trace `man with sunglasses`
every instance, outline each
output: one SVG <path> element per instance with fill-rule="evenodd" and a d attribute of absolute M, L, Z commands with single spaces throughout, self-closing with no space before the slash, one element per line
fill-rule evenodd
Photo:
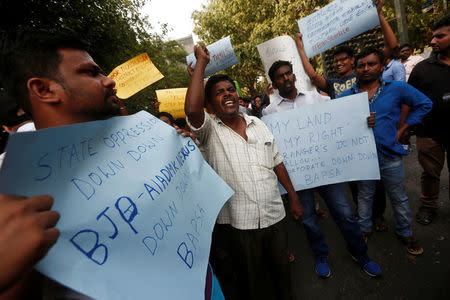
<path fill-rule="evenodd" d="M 331 99 L 339 98 L 341 94 L 345 92 L 355 85 L 357 80 L 354 68 L 355 60 L 353 49 L 345 45 L 340 46 L 335 49 L 333 54 L 334 58 L 333 62 L 334 68 L 340 78 L 325 78 L 324 76 L 317 74 L 306 56 L 303 45 L 301 33 L 296 35 L 296 43 L 305 71 L 315 86 L 329 95 Z M 399 44 L 392 29 L 386 20 L 382 8 L 384 4 L 384 0 L 373 0 L 374 4 L 376 5 L 381 29 L 384 39 L 384 47 L 383 51 L 385 57 L 390 57 L 399 46 Z M 387 224 L 383 215 L 385 210 L 386 202 L 385 192 L 380 182 L 377 186 L 373 210 L 373 215 L 376 231 L 387 231 Z M 352 192 L 353 200 L 357 204 L 357 188 L 355 184 L 350 183 L 350 188 Z"/>
<path fill-rule="evenodd" d="M 333 54 L 334 58 L 333 63 L 334 69 L 340 78 L 326 78 L 316 72 L 306 56 L 303 45 L 301 33 L 296 36 L 297 48 L 305 71 L 315 86 L 329 95 L 331 99 L 339 98 L 340 94 L 350 89 L 356 82 L 356 74 L 354 70 L 354 65 L 355 61 L 353 49 L 348 46 L 340 46 L 335 49 Z M 390 26 L 386 20 L 382 8 L 385 0 L 374 0 L 374 4 L 376 5 L 382 33 L 384 38 L 384 53 L 386 57 L 389 57 L 392 52 L 400 46 Z"/>

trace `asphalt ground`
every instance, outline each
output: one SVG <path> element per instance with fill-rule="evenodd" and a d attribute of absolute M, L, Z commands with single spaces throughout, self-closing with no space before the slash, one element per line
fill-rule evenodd
<path fill-rule="evenodd" d="M 381 266 L 384 275 L 379 278 L 370 278 L 352 258 L 346 249 L 346 245 L 336 225 L 330 216 L 319 221 L 320 225 L 325 233 L 326 242 L 330 249 L 329 260 L 332 275 L 326 279 L 319 278 L 314 271 L 314 256 L 309 246 L 303 226 L 288 220 L 289 246 L 295 257 L 295 261 L 291 264 L 292 284 L 295 299 L 450 299 L 450 208 L 448 178 L 449 174 L 445 165 L 441 178 L 441 189 L 439 201 L 441 208 L 432 224 L 425 226 L 418 224 L 415 220 L 415 215 L 419 208 L 420 182 L 421 168 L 418 162 L 414 136 L 411 141 L 412 145 L 412 152 L 404 159 L 406 178 L 406 190 L 413 213 L 413 229 L 414 235 L 419 241 L 424 250 L 423 255 L 415 257 L 407 253 L 404 246 L 395 236 L 395 221 L 389 199 L 388 198 L 385 218 L 388 223 L 388 232 L 374 232 L 369 239 L 369 256 Z M 317 195 L 321 207 L 328 212 L 326 205 Z M 349 202 L 353 205 L 350 196 L 350 191 L 347 189 Z"/>

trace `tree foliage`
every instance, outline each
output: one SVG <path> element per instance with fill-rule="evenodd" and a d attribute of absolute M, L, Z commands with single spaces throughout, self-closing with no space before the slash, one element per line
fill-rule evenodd
<path fill-rule="evenodd" d="M 431 38 L 431 31 L 430 29 L 433 23 L 440 19 L 449 13 L 448 7 L 445 0 L 435 0 L 433 4 L 434 8 L 431 12 L 426 13 L 422 13 L 422 7 L 426 1 L 422 0 L 404 0 L 406 11 L 406 15 L 408 26 L 408 33 L 409 41 L 415 48 L 422 49 L 427 46 Z M 394 1 L 392 0 L 386 1 L 385 10 L 387 19 L 391 20 L 390 24 L 395 31 L 397 31 L 395 16 L 396 16 L 395 12 Z"/>
<path fill-rule="evenodd" d="M 225 71 L 248 89 L 251 96 L 261 91 L 262 87 L 255 84 L 257 77 L 264 75 L 264 70 L 256 46 L 263 42 L 285 33 L 293 34 L 298 31 L 296 24 L 297 20 L 313 12 L 315 7 L 327 4 L 329 0 L 294 1 L 288 0 L 209 0 L 207 6 L 203 6 L 202 10 L 193 12 L 195 27 L 194 31 L 205 44 L 209 44 L 230 34 L 235 52 L 239 59 L 240 63 Z"/>
<path fill-rule="evenodd" d="M 285 33 L 292 35 L 298 32 L 297 21 L 331 2 L 331 0 L 211 0 L 200 10 L 193 13 L 195 27 L 194 31 L 205 44 L 209 44 L 230 34 L 234 49 L 240 61 L 238 65 L 226 70 L 226 72 L 240 82 L 242 87 L 247 87 L 251 95 L 262 91 L 263 87 L 255 84 L 257 78 L 265 73 L 256 46 L 261 43 Z M 441 2 L 436 0 L 437 5 L 434 14 L 421 14 L 421 6 L 424 1 L 418 0 L 407 0 L 408 27 L 410 39 L 417 47 L 423 47 L 428 40 L 424 37 L 430 24 L 446 13 Z M 393 0 L 386 0 L 385 9 L 388 19 L 394 19 L 394 5 Z M 395 30 L 395 19 L 391 24 Z"/>
<path fill-rule="evenodd" d="M 146 18 L 139 12 L 146 0 L 26 0 L 22 1 L 12 0 L 1 0 L 0 5 L 0 30 L 9 33 L 20 31 L 29 27 L 46 29 L 52 32 L 56 32 L 62 29 L 70 29 L 80 34 L 91 46 L 90 53 L 107 74 L 116 66 L 137 55 L 144 52 L 148 53 L 152 61 L 165 77 L 165 78 L 126 100 L 125 104 L 130 112 L 145 109 L 153 110 L 153 105 L 149 102 L 150 98 L 155 98 L 155 89 L 187 86 L 189 78 L 182 64 L 185 60 L 185 51 L 177 42 L 165 42 L 165 36 L 151 33 L 151 27 Z"/>

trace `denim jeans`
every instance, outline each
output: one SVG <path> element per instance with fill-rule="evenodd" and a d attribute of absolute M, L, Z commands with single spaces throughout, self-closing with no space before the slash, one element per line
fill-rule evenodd
<path fill-rule="evenodd" d="M 412 236 L 411 222 L 412 218 L 412 213 L 410 208 L 408 199 L 405 192 L 405 180 L 404 167 L 402 157 L 398 156 L 394 158 L 387 156 L 380 152 L 378 152 L 378 156 L 381 180 L 390 199 L 397 225 L 397 229 L 396 231 L 398 235 L 406 237 Z M 371 218 L 372 214 L 372 206 L 376 181 L 372 180 L 358 181 L 358 201 L 359 223 L 362 232 L 371 232 L 372 222 Z"/>
<path fill-rule="evenodd" d="M 341 232 L 347 243 L 348 249 L 352 255 L 363 260 L 368 260 L 367 251 L 367 246 L 362 236 L 356 219 L 347 201 L 342 184 L 333 184 L 318 187 L 311 189 L 299 191 L 297 193 L 303 206 L 304 212 L 302 218 L 308 240 L 312 249 L 316 256 L 323 255 L 327 255 L 329 250 L 324 241 L 324 235 L 317 222 L 317 217 L 315 211 L 313 190 L 317 191 L 327 204 L 331 215 Z"/>

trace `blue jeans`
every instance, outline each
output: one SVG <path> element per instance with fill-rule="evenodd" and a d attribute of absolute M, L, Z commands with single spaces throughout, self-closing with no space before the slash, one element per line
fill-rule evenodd
<path fill-rule="evenodd" d="M 380 170 L 381 180 L 390 199 L 397 225 L 397 234 L 404 237 L 408 237 L 412 236 L 411 222 L 412 218 L 412 213 L 410 208 L 408 199 L 405 192 L 405 180 L 404 167 L 402 157 L 398 156 L 394 158 L 387 156 L 380 152 L 378 152 L 378 157 Z M 358 201 L 359 223 L 362 232 L 371 232 L 372 222 L 371 218 L 373 198 L 375 191 L 375 187 L 376 181 L 370 180 L 358 182 Z"/>
<path fill-rule="evenodd" d="M 333 184 L 317 187 L 313 189 L 298 191 L 297 192 L 303 207 L 304 211 L 302 218 L 308 240 L 312 249 L 316 256 L 327 255 L 329 250 L 324 241 L 324 235 L 317 222 L 317 218 L 315 210 L 313 191 L 317 191 L 327 204 L 331 215 L 341 232 L 347 243 L 350 253 L 354 256 L 368 261 L 367 250 L 367 246 L 360 231 L 357 221 L 347 201 L 345 193 L 341 184 Z"/>

